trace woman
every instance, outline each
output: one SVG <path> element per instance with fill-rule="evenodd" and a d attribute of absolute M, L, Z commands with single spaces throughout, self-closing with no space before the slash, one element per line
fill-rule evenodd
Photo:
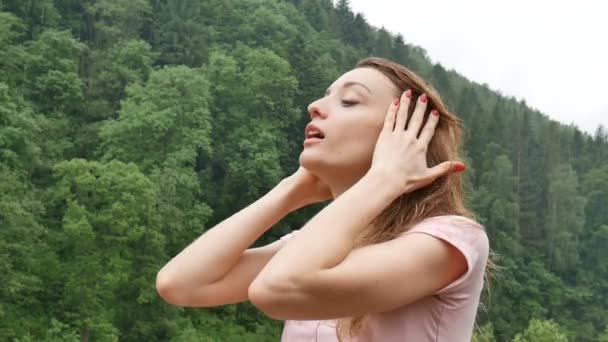
<path fill-rule="evenodd" d="M 470 341 L 483 283 L 489 248 L 486 233 L 464 206 L 461 173 L 466 167 L 457 161 L 462 133 L 461 123 L 446 107 L 433 89 L 405 67 L 383 58 L 367 58 L 335 81 L 322 98 L 309 105 L 311 123 L 306 127 L 304 147 L 299 159 L 301 167 L 260 199 L 206 232 L 163 267 L 157 278 L 158 293 L 169 303 L 185 306 L 213 306 L 249 300 L 270 317 L 286 321 L 281 341 Z M 256 239 L 288 213 L 309 204 L 334 198 L 332 202 L 301 228 L 266 246 L 247 249 Z"/>

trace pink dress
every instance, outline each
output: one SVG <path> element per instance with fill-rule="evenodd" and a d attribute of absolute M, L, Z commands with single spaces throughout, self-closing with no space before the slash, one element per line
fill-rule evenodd
<path fill-rule="evenodd" d="M 427 234 L 441 239 L 451 244 L 461 251 L 466 259 L 469 268 L 462 276 L 435 293 L 418 301 L 390 311 L 368 315 L 363 324 L 360 335 L 347 341 L 356 342 L 466 342 L 471 341 L 477 310 L 484 281 L 484 276 L 489 250 L 489 242 L 483 226 L 476 222 L 461 216 L 445 215 L 425 219 L 404 234 Z M 302 321 L 286 320 L 282 334 L 281 342 L 338 342 L 335 332 L 336 320 L 306 320 Z M 297 235 L 297 230 L 282 237 L 281 240 L 287 241 Z"/>

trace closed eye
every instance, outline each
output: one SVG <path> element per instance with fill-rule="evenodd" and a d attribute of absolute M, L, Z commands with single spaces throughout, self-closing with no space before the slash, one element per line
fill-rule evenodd
<path fill-rule="evenodd" d="M 353 106 L 359 103 L 355 101 L 342 100 L 341 103 L 342 101 L 343 106 L 348 107 Z"/>

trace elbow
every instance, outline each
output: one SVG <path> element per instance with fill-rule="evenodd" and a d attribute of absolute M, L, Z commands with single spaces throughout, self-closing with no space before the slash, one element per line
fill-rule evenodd
<path fill-rule="evenodd" d="M 248 295 L 249 301 L 267 316 L 273 319 L 277 320 L 281 319 L 276 312 L 276 307 L 274 297 L 272 291 L 260 285 L 256 285 L 252 284 L 248 289 Z"/>
<path fill-rule="evenodd" d="M 248 288 L 248 297 L 251 303 L 270 318 L 276 320 L 283 320 L 287 319 L 284 311 L 285 307 L 289 301 L 287 293 L 288 291 L 286 286 L 277 286 L 277 284 L 266 284 L 258 280 L 253 282 Z"/>
<path fill-rule="evenodd" d="M 266 306 L 266 303 L 268 303 L 269 295 L 269 291 L 262 285 L 255 281 L 250 284 L 248 288 L 248 298 L 250 302 L 260 309 Z"/>
<path fill-rule="evenodd" d="M 180 306 L 186 306 L 186 301 L 184 297 L 185 292 L 180 289 L 174 277 L 165 270 L 162 270 L 157 273 L 156 280 L 155 284 L 157 292 L 162 299 L 166 302 L 173 305 Z"/>

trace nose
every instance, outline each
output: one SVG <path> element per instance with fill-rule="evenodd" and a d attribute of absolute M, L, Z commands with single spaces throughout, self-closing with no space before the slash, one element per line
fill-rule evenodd
<path fill-rule="evenodd" d="M 324 111 L 321 106 L 321 99 L 319 99 L 309 104 L 308 108 L 307 108 L 310 115 L 311 119 L 313 119 L 317 116 L 323 117 L 324 115 Z"/>

